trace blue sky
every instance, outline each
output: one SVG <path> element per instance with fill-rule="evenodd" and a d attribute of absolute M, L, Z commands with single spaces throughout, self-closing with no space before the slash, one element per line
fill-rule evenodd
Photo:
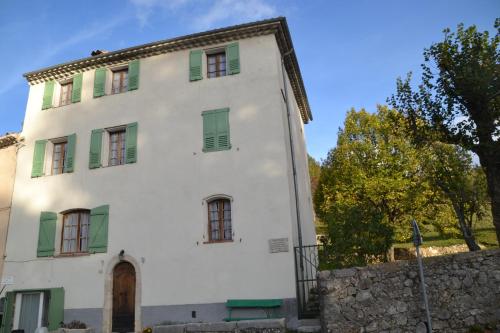
<path fill-rule="evenodd" d="M 412 70 L 418 75 L 424 48 L 443 39 L 442 30 L 447 27 L 454 29 L 458 23 L 475 24 L 481 30 L 492 30 L 495 17 L 500 14 L 500 0 L 416 0 L 412 1 L 390 0 L 366 1 L 274 0 L 144 0 L 30 1 L 0 0 L 0 32 L 1 38 L 0 67 L 3 78 L 0 87 L 0 134 L 21 130 L 29 87 L 21 74 L 32 70 L 88 56 L 93 49 L 114 50 L 153 41 L 230 25 L 279 16 L 287 17 L 315 121 L 305 126 L 309 153 L 317 159 L 325 158 L 328 150 L 335 146 L 338 129 L 342 125 L 345 114 L 351 107 L 375 110 L 377 104 L 384 104 L 388 96 L 394 92 L 396 78 Z"/>

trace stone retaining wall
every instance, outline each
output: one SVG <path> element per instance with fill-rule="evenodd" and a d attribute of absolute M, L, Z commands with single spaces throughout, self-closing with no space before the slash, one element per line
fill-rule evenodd
<path fill-rule="evenodd" d="M 387 263 L 360 268 L 353 268 L 319 272 L 319 285 L 322 328 L 323 332 L 414 332 L 425 333 L 425 311 L 423 305 L 417 264 L 415 260 Z M 430 258 L 424 258 L 424 271 L 433 324 L 433 332 L 468 332 L 473 325 L 492 325 L 500 331 L 500 250 L 493 250 L 464 253 Z"/>
<path fill-rule="evenodd" d="M 207 332 L 217 333 L 285 333 L 285 319 L 267 319 L 265 320 L 251 320 L 235 322 L 225 322 L 203 323 L 192 323 L 175 325 L 155 326 L 153 328 L 153 333 L 209 333 Z"/>
<path fill-rule="evenodd" d="M 454 245 L 443 247 L 434 246 L 424 247 L 420 247 L 421 257 L 429 257 L 447 255 L 451 254 L 469 252 L 467 245 L 463 244 Z M 410 260 L 416 258 L 415 251 L 415 247 L 401 248 L 396 247 L 392 249 L 393 254 L 392 255 L 393 260 Z"/>

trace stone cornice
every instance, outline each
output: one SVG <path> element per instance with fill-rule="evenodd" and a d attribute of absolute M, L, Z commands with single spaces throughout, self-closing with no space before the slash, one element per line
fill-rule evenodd
<path fill-rule="evenodd" d="M 11 134 L 6 134 L 2 136 L 0 136 L 0 149 L 5 148 L 17 143 L 18 141 L 19 135 L 16 133 L 9 133 Z"/>
<path fill-rule="evenodd" d="M 276 18 L 198 33 L 150 43 L 85 58 L 57 65 L 23 74 L 30 84 L 35 84 L 51 80 L 58 80 L 88 70 L 132 60 L 187 49 L 203 47 L 208 45 L 263 35 L 274 34 L 279 48 L 282 55 L 293 49 L 293 45 L 285 17 Z M 299 106 L 304 123 L 308 123 L 312 116 L 296 55 L 293 52 L 284 57 L 284 64 L 290 80 L 295 98 Z"/>

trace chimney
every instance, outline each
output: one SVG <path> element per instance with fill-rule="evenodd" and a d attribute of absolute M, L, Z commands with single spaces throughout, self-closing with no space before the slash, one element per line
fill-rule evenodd
<path fill-rule="evenodd" d="M 107 53 L 109 52 L 105 50 L 94 50 L 91 52 L 91 56 L 96 56 Z"/>

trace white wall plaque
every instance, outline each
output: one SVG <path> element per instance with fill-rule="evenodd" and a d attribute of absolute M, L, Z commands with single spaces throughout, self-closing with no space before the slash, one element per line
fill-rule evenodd
<path fill-rule="evenodd" d="M 14 277 L 12 276 L 6 276 L 2 278 L 0 283 L 3 285 L 10 285 L 14 284 Z"/>
<path fill-rule="evenodd" d="M 269 247 L 270 253 L 288 252 L 289 250 L 288 238 L 279 238 L 275 239 L 270 239 L 269 242 Z"/>

